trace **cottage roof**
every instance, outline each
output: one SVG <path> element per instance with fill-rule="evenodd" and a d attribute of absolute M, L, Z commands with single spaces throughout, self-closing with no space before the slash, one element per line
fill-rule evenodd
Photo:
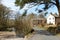
<path fill-rule="evenodd" d="M 31 20 L 47 20 L 44 18 L 34 18 Z"/>
<path fill-rule="evenodd" d="M 52 15 L 55 17 L 60 17 L 56 14 L 52 14 L 51 12 L 51 16 Z"/>

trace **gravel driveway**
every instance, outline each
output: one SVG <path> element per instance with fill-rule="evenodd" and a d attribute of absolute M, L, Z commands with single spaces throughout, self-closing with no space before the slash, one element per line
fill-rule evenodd
<path fill-rule="evenodd" d="M 0 40 L 24 40 L 24 38 L 3 38 L 1 39 Z"/>
<path fill-rule="evenodd" d="M 0 40 L 27 40 L 27 38 L 22 38 L 16 37 L 16 36 L 15 32 L 0 32 Z"/>

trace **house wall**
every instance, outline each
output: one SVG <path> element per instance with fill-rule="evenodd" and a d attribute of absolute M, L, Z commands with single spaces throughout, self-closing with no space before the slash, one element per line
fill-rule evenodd
<path fill-rule="evenodd" d="M 54 16 L 50 14 L 47 18 L 47 24 L 51 24 L 50 23 L 54 25 L 55 25 L 55 17 Z"/>
<path fill-rule="evenodd" d="M 41 20 L 37 19 L 36 20 L 32 20 L 33 27 L 34 25 L 37 26 L 41 26 L 43 24 L 44 26 L 45 22 L 45 19 L 39 19 Z"/>
<path fill-rule="evenodd" d="M 55 22 L 56 20 L 56 24 L 60 24 L 60 17 L 56 17 Z"/>

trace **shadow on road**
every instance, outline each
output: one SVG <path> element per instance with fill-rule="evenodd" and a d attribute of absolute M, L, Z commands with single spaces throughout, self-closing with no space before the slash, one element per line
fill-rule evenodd
<path fill-rule="evenodd" d="M 49 36 L 53 36 L 51 33 L 45 30 L 35 30 L 35 34 L 45 35 Z"/>

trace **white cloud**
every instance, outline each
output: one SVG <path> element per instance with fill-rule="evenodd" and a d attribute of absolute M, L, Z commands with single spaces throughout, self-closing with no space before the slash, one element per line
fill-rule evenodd
<path fill-rule="evenodd" d="M 2 4 L 12 9 L 13 10 L 19 10 L 19 7 L 16 7 L 14 3 L 16 1 L 14 0 L 2 0 Z"/>

